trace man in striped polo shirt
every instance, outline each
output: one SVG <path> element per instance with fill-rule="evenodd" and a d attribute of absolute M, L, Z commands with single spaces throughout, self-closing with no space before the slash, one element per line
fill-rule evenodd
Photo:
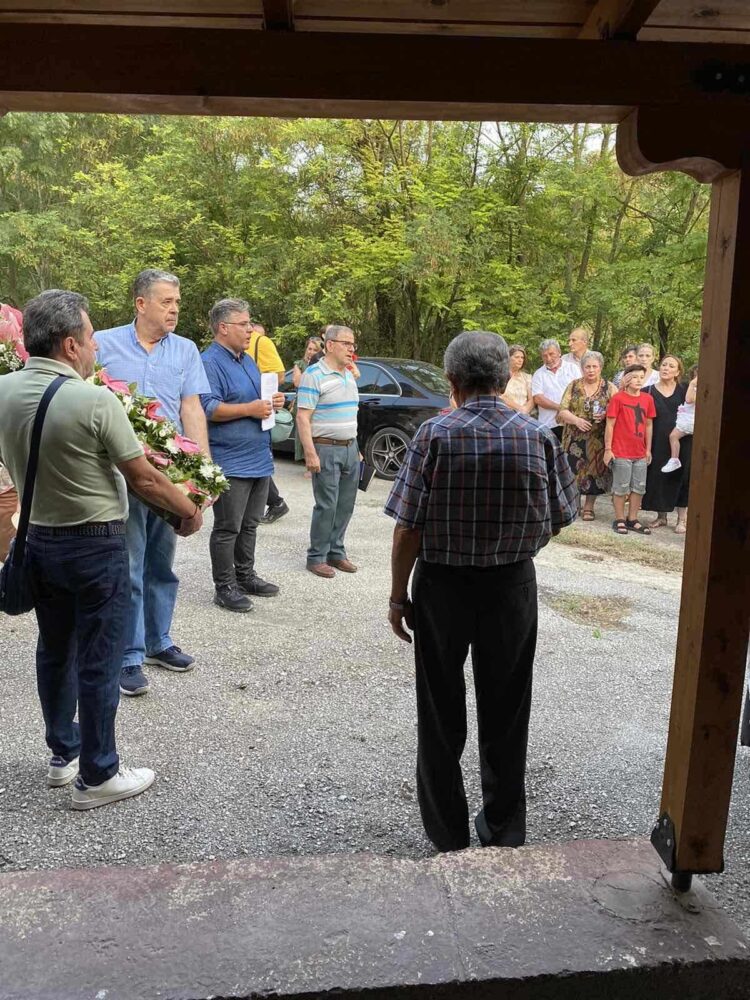
<path fill-rule="evenodd" d="M 297 432 L 303 449 L 306 467 L 312 473 L 315 504 L 313 511 L 306 569 L 320 577 L 333 578 L 336 569 L 353 574 L 358 568 L 347 558 L 344 543 L 344 535 L 353 512 L 359 481 L 359 451 L 356 438 L 359 395 L 355 379 L 348 367 L 357 348 L 351 328 L 333 325 L 326 328 L 324 340 L 325 357 L 305 370 L 297 392 Z"/>

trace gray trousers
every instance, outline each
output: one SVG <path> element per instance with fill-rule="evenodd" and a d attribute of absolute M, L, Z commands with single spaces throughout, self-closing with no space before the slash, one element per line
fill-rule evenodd
<path fill-rule="evenodd" d="M 320 460 L 321 472 L 313 474 L 313 491 L 315 502 L 312 517 L 310 536 L 310 545 L 307 555 L 308 564 L 322 563 L 329 559 L 341 560 L 346 558 L 344 536 L 353 512 L 359 481 L 359 450 L 355 439 L 346 446 L 324 445 L 315 445 Z"/>
<path fill-rule="evenodd" d="M 238 580 L 248 580 L 255 576 L 254 564 L 257 528 L 265 509 L 270 477 L 254 478 L 243 478 L 229 477 L 230 489 L 219 497 L 214 506 L 214 524 L 209 543 L 213 580 L 216 587 L 231 585 Z"/>

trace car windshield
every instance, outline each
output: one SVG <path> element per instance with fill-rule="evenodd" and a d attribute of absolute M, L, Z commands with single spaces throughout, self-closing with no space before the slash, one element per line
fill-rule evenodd
<path fill-rule="evenodd" d="M 393 368 L 410 378 L 429 391 L 446 396 L 450 395 L 450 385 L 444 373 L 437 367 L 425 362 L 400 361 L 392 364 Z"/>

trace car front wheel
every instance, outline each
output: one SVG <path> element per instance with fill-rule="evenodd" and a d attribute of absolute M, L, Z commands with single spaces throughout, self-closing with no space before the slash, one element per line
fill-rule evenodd
<path fill-rule="evenodd" d="M 369 464 L 373 466 L 378 477 L 387 480 L 394 480 L 404 461 L 410 440 L 406 433 L 396 427 L 381 428 L 373 434 L 368 441 L 365 450 L 366 458 Z"/>

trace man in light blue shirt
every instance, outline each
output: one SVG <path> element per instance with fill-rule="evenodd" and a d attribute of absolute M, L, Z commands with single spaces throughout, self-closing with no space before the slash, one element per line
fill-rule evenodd
<path fill-rule="evenodd" d="M 297 392 L 297 426 L 307 468 L 313 475 L 313 491 L 315 499 L 306 568 L 315 575 L 324 578 L 333 578 L 336 570 L 348 573 L 356 573 L 357 567 L 347 557 L 344 545 L 344 535 L 353 512 L 359 481 L 359 451 L 356 438 L 359 395 L 355 379 L 348 367 L 356 350 L 353 332 L 348 326 L 327 326 L 324 339 L 325 357 L 305 370 Z"/>
<path fill-rule="evenodd" d="M 134 281 L 135 319 L 129 324 L 96 333 L 98 360 L 113 378 L 136 384 L 138 393 L 156 398 L 161 404 L 163 414 L 177 425 L 179 431 L 197 442 L 205 454 L 209 454 L 206 422 L 199 396 L 210 389 L 196 344 L 174 333 L 179 313 L 180 299 L 179 278 L 164 271 L 149 269 L 141 272 Z M 130 565 L 131 595 L 127 629 L 128 636 L 120 682 L 121 693 L 131 696 L 147 693 L 149 682 L 143 671 L 143 662 L 180 672 L 191 669 L 195 660 L 173 643 L 170 632 L 179 581 L 173 570 L 176 542 L 174 529 L 131 494 L 126 533 Z"/>
<path fill-rule="evenodd" d="M 264 512 L 273 468 L 270 430 L 262 430 L 262 421 L 284 405 L 285 396 L 275 392 L 273 401 L 261 399 L 261 374 L 254 360 L 246 353 L 250 338 L 251 323 L 248 303 L 240 299 L 222 299 L 214 304 L 208 317 L 215 339 L 201 355 L 211 391 L 200 396 L 208 420 L 209 438 L 213 456 L 229 479 L 230 489 L 219 497 L 213 508 L 214 522 L 209 544 L 215 593 L 213 602 L 228 611 L 247 612 L 253 608 L 251 596 L 271 597 L 278 594 L 279 587 L 260 578 L 255 571 L 256 530 Z"/>

